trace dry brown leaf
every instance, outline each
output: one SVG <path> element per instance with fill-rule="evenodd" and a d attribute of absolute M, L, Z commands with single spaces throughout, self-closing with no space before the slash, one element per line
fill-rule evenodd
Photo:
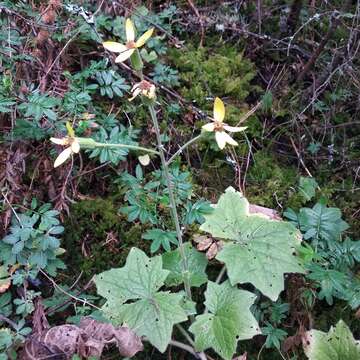
<path fill-rule="evenodd" d="M 140 339 L 132 330 L 125 326 L 121 327 L 114 327 L 113 325 L 106 323 L 102 323 L 88 317 L 84 317 L 80 322 L 79 327 L 85 331 L 87 335 L 94 339 L 103 343 L 115 343 L 119 350 L 120 355 L 127 357 L 131 357 L 144 348 Z"/>
<path fill-rule="evenodd" d="M 223 246 L 223 242 L 221 241 L 216 241 L 210 246 L 206 253 L 206 257 L 210 260 L 213 259 L 222 248 Z"/>
<path fill-rule="evenodd" d="M 283 342 L 282 346 L 282 350 L 286 353 L 290 351 L 296 351 L 298 347 L 302 344 L 302 340 L 306 335 L 306 331 L 303 325 L 301 323 L 300 325 L 295 334 L 295 335 L 287 337 Z"/>
<path fill-rule="evenodd" d="M 277 220 L 282 220 L 281 216 L 280 216 L 276 210 L 260 206 L 252 204 L 249 204 L 249 212 L 252 214 L 260 214 L 270 219 Z"/>
<path fill-rule="evenodd" d="M 143 346 L 140 338 L 130 329 L 126 327 L 115 327 L 111 324 L 98 322 L 98 321 L 88 317 L 84 317 L 78 326 L 74 325 L 61 325 L 50 328 L 45 315 L 40 298 L 36 303 L 36 308 L 33 318 L 33 332 L 28 338 L 25 343 L 24 348 L 20 356 L 19 360 L 35 360 L 47 358 L 70 360 L 74 354 L 87 358 L 92 356 L 97 357 L 101 357 L 103 351 L 106 346 L 111 344 L 115 344 L 119 350 L 119 354 L 124 357 L 132 357 L 139 351 L 143 350 Z"/>
<path fill-rule="evenodd" d="M 208 249 L 211 245 L 213 243 L 213 239 L 205 235 L 197 235 L 199 236 L 194 236 L 194 240 L 197 244 L 197 249 L 200 251 L 204 251 Z"/>

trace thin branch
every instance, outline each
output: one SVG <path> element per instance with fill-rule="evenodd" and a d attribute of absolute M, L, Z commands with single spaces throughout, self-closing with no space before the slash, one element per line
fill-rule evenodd
<path fill-rule="evenodd" d="M 202 136 L 202 134 L 199 135 L 193 138 L 179 148 L 170 158 L 167 162 L 167 165 L 170 165 L 173 160 L 179 155 L 189 146 L 199 140 Z"/>
<path fill-rule="evenodd" d="M 181 342 L 175 340 L 171 340 L 169 344 L 170 345 L 174 346 L 186 351 L 191 354 L 196 358 L 202 360 L 207 360 L 207 359 L 206 355 L 202 352 L 203 353 L 197 353 L 192 347 Z"/>
<path fill-rule="evenodd" d="M 79 298 L 69 293 L 61 287 L 50 277 L 41 269 L 39 269 L 39 272 L 47 278 L 52 284 L 55 287 L 60 291 L 69 297 L 77 301 L 94 308 L 98 310 L 100 310 L 102 309 L 84 299 Z"/>

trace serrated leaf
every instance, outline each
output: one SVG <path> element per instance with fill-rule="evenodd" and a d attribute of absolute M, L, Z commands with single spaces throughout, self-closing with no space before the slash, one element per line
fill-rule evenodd
<path fill-rule="evenodd" d="M 304 342 L 304 351 L 309 360 L 356 360 L 360 359 L 360 345 L 359 341 L 356 341 L 348 327 L 341 319 L 334 328 L 332 326 L 328 333 L 325 333 L 321 331 L 315 330 L 308 331 L 305 336 Z"/>
<path fill-rule="evenodd" d="M 210 233 L 215 237 L 230 240 L 232 242 L 226 242 L 216 258 L 225 263 L 230 281 L 232 285 L 239 283 L 251 283 L 272 300 L 275 301 L 284 287 L 283 273 L 303 273 L 304 271 L 296 251 L 301 242 L 301 238 L 297 230 L 291 223 L 269 219 L 259 214 L 250 214 L 248 200 L 230 186 L 220 198 L 212 214 L 205 215 L 206 222 L 199 228 Z"/>
<path fill-rule="evenodd" d="M 125 304 L 118 308 L 113 309 L 109 308 L 108 310 L 117 312 L 116 318 L 134 330 L 138 336 L 146 336 L 152 344 L 161 352 L 165 351 L 171 339 L 173 325 L 187 320 L 187 316 L 184 310 L 180 305 L 183 295 L 169 292 L 158 292 L 153 295 L 151 299 L 144 299 L 136 301 L 135 303 Z"/>
<path fill-rule="evenodd" d="M 310 200 L 315 196 L 316 189 L 318 185 L 315 179 L 311 177 L 300 177 L 299 184 L 299 191 L 305 201 L 309 201 Z"/>
<path fill-rule="evenodd" d="M 177 237 L 175 231 L 165 231 L 161 229 L 149 229 L 143 234 L 142 238 L 146 240 L 151 240 L 152 242 L 151 249 L 151 253 L 152 253 L 156 252 L 159 248 L 161 244 L 166 251 L 171 251 L 171 243 L 177 245 L 178 243 Z"/>
<path fill-rule="evenodd" d="M 308 239 L 313 238 L 316 247 L 320 239 L 326 241 L 328 246 L 332 249 L 332 242 L 340 240 L 341 234 L 344 231 L 349 227 L 347 223 L 341 219 L 341 211 L 337 208 L 327 208 L 324 204 L 318 203 L 312 208 L 301 208 L 298 217 L 301 231 L 305 233 L 303 238 Z"/>
<path fill-rule="evenodd" d="M 199 287 L 207 281 L 207 276 L 205 270 L 208 262 L 206 256 L 202 253 L 193 248 L 193 246 L 189 243 L 185 243 L 184 248 L 185 254 L 187 258 L 188 266 L 189 270 L 187 274 L 183 274 L 183 264 L 181 256 L 179 249 L 166 253 L 162 254 L 163 262 L 163 267 L 171 272 L 168 276 L 165 281 L 166 285 L 170 286 L 174 286 L 179 285 L 184 282 L 184 277 L 187 276 L 190 282 L 190 286 L 195 287 Z"/>
<path fill-rule="evenodd" d="M 164 282 L 170 271 L 162 269 L 162 258 L 158 256 L 152 258 L 148 258 L 145 253 L 138 249 L 132 248 L 128 256 L 124 267 L 103 272 L 95 277 L 95 282 L 97 287 L 98 293 L 104 297 L 107 301 L 102 309 L 107 317 L 116 324 L 120 324 L 126 322 L 136 332 L 138 336 L 146 336 L 152 344 L 162 352 L 164 352 L 171 338 L 172 328 L 174 324 L 187 320 L 186 314 L 180 304 L 184 295 L 167 292 L 157 292 Z M 124 303 L 129 300 L 137 300 L 126 304 Z"/>
<path fill-rule="evenodd" d="M 213 282 L 209 282 L 205 294 L 206 299 L 205 304 L 210 313 L 199 315 L 189 329 L 195 336 L 195 346 L 197 351 L 203 351 L 209 348 L 213 348 L 223 359 L 231 359 L 236 350 L 238 340 L 250 339 L 261 331 L 256 320 L 250 311 L 250 307 L 254 302 L 256 296 L 248 291 L 240 290 L 232 286 L 228 280 L 220 285 Z"/>

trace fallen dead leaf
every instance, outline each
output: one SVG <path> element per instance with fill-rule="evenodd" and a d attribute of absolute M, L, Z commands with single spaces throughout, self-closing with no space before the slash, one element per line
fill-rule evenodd
<path fill-rule="evenodd" d="M 89 317 L 84 317 L 78 326 L 68 324 L 52 327 L 49 326 L 40 300 L 36 302 L 36 308 L 33 318 L 33 332 L 26 341 L 19 358 L 21 360 L 35 360 L 49 358 L 69 360 L 76 354 L 87 359 L 92 356 L 100 358 L 105 347 L 112 344 L 117 346 L 120 355 L 124 357 L 131 357 L 143 349 L 142 341 L 132 330 L 127 327 L 115 327 L 110 324 L 100 322 Z"/>
<path fill-rule="evenodd" d="M 252 214 L 260 214 L 270 219 L 277 220 L 282 220 L 281 216 L 280 216 L 276 210 L 260 206 L 252 204 L 249 204 L 249 212 Z"/>

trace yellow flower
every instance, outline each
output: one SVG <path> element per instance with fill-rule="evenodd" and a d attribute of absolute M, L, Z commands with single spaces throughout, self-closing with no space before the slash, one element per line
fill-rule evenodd
<path fill-rule="evenodd" d="M 68 132 L 68 136 L 67 136 L 63 138 L 50 138 L 50 140 L 54 143 L 58 145 L 69 146 L 66 148 L 59 154 L 54 163 L 55 168 L 59 166 L 65 162 L 68 158 L 70 158 L 73 153 L 79 153 L 80 149 L 80 145 L 78 140 L 75 136 L 74 130 L 72 128 L 69 122 L 67 122 L 66 125 Z"/>
<path fill-rule="evenodd" d="M 156 91 L 155 85 L 145 80 L 140 81 L 142 82 L 137 83 L 132 87 L 131 91 L 133 96 L 128 100 L 131 101 L 135 98 L 140 94 L 149 98 L 150 99 L 154 99 L 155 97 L 155 89 Z"/>
<path fill-rule="evenodd" d="M 234 133 L 243 131 L 248 127 L 233 127 L 223 123 L 225 116 L 225 108 L 224 104 L 220 98 L 216 97 L 214 103 L 213 118 L 213 122 L 203 125 L 202 129 L 209 132 L 215 132 L 215 138 L 218 145 L 220 149 L 224 149 L 227 143 L 228 144 L 235 146 L 239 145 L 230 135 L 225 132 L 225 130 L 229 132 Z"/>
<path fill-rule="evenodd" d="M 133 23 L 130 19 L 127 19 L 125 24 L 126 36 L 127 41 L 125 45 L 117 42 L 109 41 L 104 42 L 103 45 L 106 49 L 112 52 L 119 53 L 119 54 L 115 60 L 116 63 L 121 63 L 128 59 L 134 53 L 135 49 L 142 47 L 149 39 L 152 35 L 154 28 L 151 28 L 141 35 L 137 41 L 135 41 L 135 29 Z"/>

